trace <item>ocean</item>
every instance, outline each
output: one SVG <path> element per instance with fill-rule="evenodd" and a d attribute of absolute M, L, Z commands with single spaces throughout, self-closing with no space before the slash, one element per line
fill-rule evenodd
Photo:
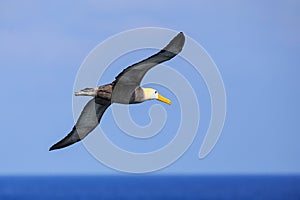
<path fill-rule="evenodd" d="M 6 176 L 0 177 L 0 200 L 13 199 L 50 199 L 62 199 L 66 200 L 71 199 L 86 199 L 90 200 L 97 199 L 152 199 L 203 199 L 208 200 L 213 199 L 220 200 L 224 199 L 228 200 L 237 199 L 249 200 L 262 199 L 272 199 L 270 200 L 282 199 L 287 200 L 300 199 L 300 176 L 153 176 L 135 175 L 133 176 L 11 176 L 13 177 Z"/>

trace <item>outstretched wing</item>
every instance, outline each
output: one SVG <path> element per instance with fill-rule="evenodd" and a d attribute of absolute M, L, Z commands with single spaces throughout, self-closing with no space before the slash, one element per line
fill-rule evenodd
<path fill-rule="evenodd" d="M 100 103 L 97 99 L 98 98 L 94 98 L 88 102 L 85 106 L 79 117 L 77 122 L 70 133 L 64 138 L 60 141 L 53 145 L 49 150 L 53 150 L 63 148 L 73 144 L 81 140 L 86 137 L 89 133 L 95 129 L 99 123 L 101 118 L 105 111 L 110 105 L 110 101 L 103 101 L 102 99 Z"/>
<path fill-rule="evenodd" d="M 115 86 L 112 95 L 112 102 L 129 103 L 131 97 L 133 92 L 140 84 L 143 78 L 147 72 L 149 70 L 153 67 L 163 62 L 171 59 L 181 52 L 184 44 L 185 40 L 184 34 L 181 32 L 171 40 L 167 46 L 157 53 L 146 59 L 130 66 L 125 69 L 118 75 L 113 83 Z"/>

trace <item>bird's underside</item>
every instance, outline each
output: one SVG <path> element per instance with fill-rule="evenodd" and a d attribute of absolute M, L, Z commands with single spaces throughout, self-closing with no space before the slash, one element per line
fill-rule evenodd
<path fill-rule="evenodd" d="M 185 39 L 183 33 L 181 32 L 175 37 L 174 37 L 166 47 L 157 53 L 146 59 L 128 67 L 121 72 L 111 84 L 109 84 L 94 88 L 87 88 L 74 93 L 77 96 L 94 96 L 85 106 L 71 132 L 63 139 L 52 146 L 49 151 L 66 147 L 79 141 L 86 137 L 89 133 L 95 129 L 99 123 L 106 109 L 113 103 L 131 104 L 136 103 L 140 103 L 146 100 L 143 90 L 140 86 L 141 81 L 144 76 L 150 69 L 158 64 L 171 59 L 181 52 Z"/>

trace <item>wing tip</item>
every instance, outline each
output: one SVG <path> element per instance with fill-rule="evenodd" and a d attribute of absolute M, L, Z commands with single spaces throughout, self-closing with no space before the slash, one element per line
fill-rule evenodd
<path fill-rule="evenodd" d="M 64 148 L 77 142 L 81 140 L 77 133 L 77 131 L 75 127 L 75 125 L 72 130 L 67 136 L 56 143 L 49 148 L 49 151 L 51 151 L 59 149 Z"/>
<path fill-rule="evenodd" d="M 49 148 L 49 151 L 57 150 L 58 149 L 63 148 L 63 146 L 59 145 L 60 143 L 59 142 L 53 145 Z"/>
<path fill-rule="evenodd" d="M 55 147 L 54 149 L 54 145 L 50 147 L 49 150 L 50 151 L 52 151 L 56 149 Z"/>
<path fill-rule="evenodd" d="M 185 42 L 185 36 L 183 32 L 182 31 L 178 33 L 169 43 L 164 49 L 165 50 L 173 53 L 177 55 L 178 54 L 181 52 Z"/>
<path fill-rule="evenodd" d="M 176 37 L 180 37 L 180 39 L 185 39 L 185 36 L 183 32 L 181 30 L 176 36 Z"/>

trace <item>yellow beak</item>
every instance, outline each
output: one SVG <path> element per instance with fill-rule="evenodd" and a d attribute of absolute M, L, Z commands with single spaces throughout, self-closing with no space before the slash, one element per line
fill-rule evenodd
<path fill-rule="evenodd" d="M 171 100 L 168 99 L 159 94 L 158 93 L 158 97 L 157 100 L 161 101 L 170 105 L 171 104 Z"/>

